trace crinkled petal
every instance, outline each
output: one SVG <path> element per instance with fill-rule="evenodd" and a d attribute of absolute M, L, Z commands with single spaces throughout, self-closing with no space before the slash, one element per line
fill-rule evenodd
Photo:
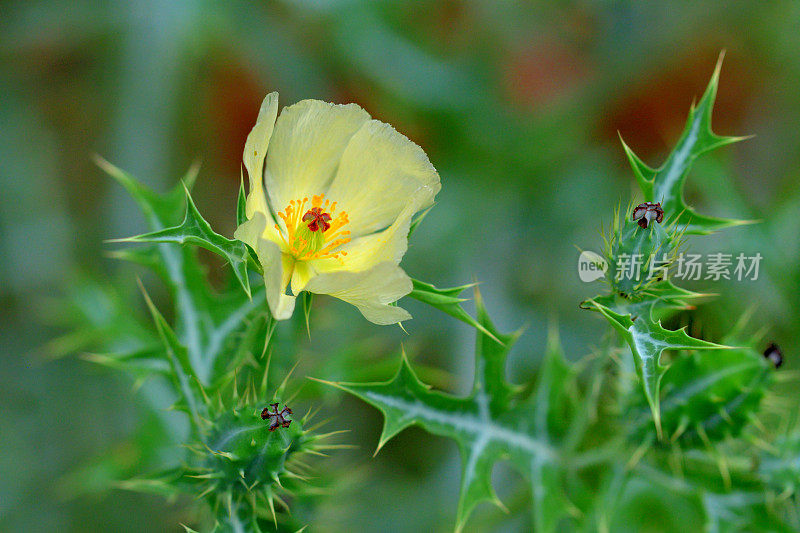
<path fill-rule="evenodd" d="M 305 100 L 283 109 L 276 122 L 267 157 L 264 178 L 270 201 L 275 212 L 282 211 L 291 200 L 325 193 L 335 174 L 343 153 L 351 138 L 370 118 L 368 113 L 355 104 L 337 105 L 315 100 Z"/>
<path fill-rule="evenodd" d="M 311 278 L 304 289 L 310 292 L 330 295 L 356 306 L 368 321 L 381 325 L 392 324 L 412 318 L 406 310 L 389 304 L 412 292 L 412 281 L 399 266 L 392 262 L 382 262 L 368 270 L 360 272 L 340 271 L 322 273 Z"/>
<path fill-rule="evenodd" d="M 376 120 L 369 120 L 352 137 L 343 154 L 334 179 L 328 191 L 327 197 L 336 201 L 348 213 L 350 222 L 348 228 L 353 236 L 367 235 L 387 227 L 410 205 L 416 211 L 429 207 L 441 187 L 438 174 L 423 150 L 391 126 Z"/>
<path fill-rule="evenodd" d="M 273 226 L 269 222 L 273 219 L 267 206 L 263 186 L 263 172 L 264 162 L 273 132 L 278 110 L 278 93 L 274 92 L 267 95 L 261 105 L 256 123 L 246 139 L 243 157 L 243 161 L 248 173 L 250 182 L 249 193 L 246 199 L 246 215 L 249 220 L 256 211 L 264 213 L 269 226 Z"/>
<path fill-rule="evenodd" d="M 286 294 L 286 288 L 292 274 L 294 259 L 282 253 L 279 246 L 274 242 L 264 237 L 267 222 L 263 213 L 255 212 L 252 218 L 239 226 L 235 232 L 234 237 L 250 245 L 255 251 L 263 269 L 267 301 L 274 318 L 278 320 L 284 320 L 290 318 L 294 309 L 295 297 Z"/>

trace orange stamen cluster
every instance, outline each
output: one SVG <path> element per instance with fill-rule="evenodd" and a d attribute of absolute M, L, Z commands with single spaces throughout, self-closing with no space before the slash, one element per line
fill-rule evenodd
<path fill-rule="evenodd" d="M 348 254 L 344 251 L 335 251 L 341 246 L 350 241 L 350 232 L 342 229 L 349 221 L 347 213 L 343 211 L 335 215 L 337 203 L 324 199 L 324 195 L 312 196 L 311 208 L 307 210 L 308 197 L 298 200 L 291 200 L 289 205 L 277 215 L 283 220 L 285 227 L 285 233 L 277 223 L 275 227 L 279 233 L 290 254 L 294 256 L 296 260 L 307 260 L 328 257 L 339 258 Z"/>

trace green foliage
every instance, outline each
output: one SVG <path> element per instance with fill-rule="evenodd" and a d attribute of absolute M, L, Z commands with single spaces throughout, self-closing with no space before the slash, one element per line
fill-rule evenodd
<path fill-rule="evenodd" d="M 502 507 L 491 485 L 492 468 L 498 460 L 507 459 L 529 480 L 537 529 L 552 531 L 566 515 L 568 504 L 563 495 L 562 483 L 564 455 L 558 446 L 570 430 L 578 432 L 581 419 L 575 415 L 577 399 L 568 396 L 575 391 L 574 372 L 555 343 L 547 353 L 540 375 L 531 395 L 526 399 L 520 394 L 523 389 L 508 383 L 505 378 L 506 356 L 520 334 L 501 334 L 491 323 L 477 291 L 478 327 L 475 361 L 475 379 L 471 396 L 461 398 L 432 390 L 418 379 L 404 353 L 397 373 L 389 382 L 362 384 L 348 383 L 331 384 L 360 398 L 380 410 L 384 416 L 384 426 L 377 449 L 408 426 L 417 425 L 434 434 L 453 438 L 458 445 L 462 460 L 461 488 L 456 519 L 456 530 L 462 530 L 475 506 L 482 501 L 490 501 Z"/>
<path fill-rule="evenodd" d="M 264 349 L 232 350 L 232 344 L 239 336 L 254 337 L 258 329 L 271 320 L 265 307 L 264 287 L 256 288 L 249 297 L 244 291 L 227 290 L 219 293 L 213 291 L 205 276 L 204 268 L 198 260 L 196 249 L 176 245 L 176 240 L 149 242 L 145 239 L 133 238 L 145 242 L 141 250 L 116 253 L 115 257 L 135 262 L 154 270 L 166 284 L 172 295 L 174 306 L 176 337 L 185 348 L 188 363 L 199 382 L 207 387 L 212 385 L 215 377 L 224 376 L 227 380 L 234 370 L 245 361 L 253 362 L 253 354 L 261 355 Z M 123 171 L 102 160 L 98 160 L 103 169 L 124 186 L 137 202 L 154 234 L 164 231 L 172 232 L 184 211 L 183 220 L 202 218 L 193 207 L 187 189 L 194 181 L 195 171 L 190 171 L 180 184 L 166 194 L 158 194 L 147 188 Z M 231 241 L 239 244 L 230 248 L 245 251 L 246 246 L 237 241 Z M 202 236 L 198 234 L 192 237 L 191 244 L 197 244 Z M 198 228 L 209 226 L 204 221 L 193 227 Z M 208 235 L 217 235 L 208 227 Z M 232 351 L 234 356 L 225 357 Z"/>
<path fill-rule="evenodd" d="M 657 257 L 672 262 L 689 234 L 705 234 L 740 222 L 697 215 L 684 203 L 683 188 L 690 166 L 700 154 L 739 139 L 714 135 L 709 126 L 720 66 L 692 112 L 676 147 L 659 170 L 650 169 L 623 143 L 645 200 L 662 202 L 666 221 L 643 228 L 617 212 L 605 248 L 611 290 L 581 304 L 606 319 L 627 348 L 616 347 L 609 335 L 595 353 L 578 360 L 566 357 L 553 326 L 534 378 L 517 385 L 506 379 L 507 357 L 522 333 L 505 334 L 495 327 L 476 289 L 476 317 L 463 310 L 461 293 L 473 284 L 444 289 L 415 279 L 410 296 L 472 327 L 476 333 L 473 386 L 466 398 L 435 390 L 421 379 L 443 381 L 435 369 L 412 366 L 403 351 L 399 368 L 389 381 L 364 383 L 323 381 L 377 408 L 385 419 L 377 450 L 412 425 L 455 441 L 461 454 L 460 492 L 454 529 L 464 530 L 481 502 L 492 502 L 518 518 L 526 531 L 641 531 L 656 520 L 663 529 L 681 530 L 685 523 L 702 523 L 707 531 L 790 531 L 799 528 L 798 427 L 791 420 L 779 435 L 762 420 L 785 415 L 771 394 L 777 380 L 774 367 L 759 352 L 760 337 L 745 338 L 744 321 L 718 343 L 690 336 L 686 328 L 673 330 L 661 325 L 706 296 L 675 286 L 655 263 Z M 125 372 L 140 383 L 155 377 L 168 388 L 174 409 L 187 416 L 189 432 L 151 421 L 141 431 L 162 432 L 161 439 L 134 436 L 141 457 L 122 465 L 113 452 L 75 473 L 63 486 L 114 484 L 118 488 L 201 502 L 200 514 L 182 526 L 186 530 L 239 531 L 298 530 L 318 505 L 306 459 L 341 446 L 326 443 L 337 432 L 318 434 L 309 425 L 311 414 L 294 417 L 288 427 L 270 429 L 259 413 L 266 404 L 295 405 L 287 393 L 288 374 L 276 389 L 269 387 L 270 363 L 276 356 L 283 367 L 291 366 L 303 350 L 299 340 L 311 335 L 312 295 L 303 295 L 304 329 L 297 319 L 294 331 L 278 330 L 266 304 L 260 266 L 247 245 L 216 233 L 198 211 L 189 192 L 197 171 L 192 169 L 178 186 L 164 194 L 156 193 L 104 160 L 97 161 L 138 203 L 150 228 L 149 233 L 112 242 L 138 244 L 110 255 L 149 269 L 163 281 L 175 307 L 159 309 L 140 281 L 143 300 L 111 285 L 84 281 L 71 302 L 74 332 L 51 345 L 51 351 L 62 354 L 89 348 L 88 360 Z M 354 344 L 317 358 L 316 370 L 367 380 L 387 369 L 371 345 Z M 525 480 L 504 507 L 491 483 L 494 466 L 506 460 Z M 233 274 L 220 289 L 211 287 L 195 247 L 202 247 L 220 256 Z M 617 258 L 634 255 L 646 257 L 636 277 L 617 277 Z M 241 185 L 236 212 L 237 223 L 245 221 L 245 194 Z M 309 516 L 291 512 L 298 508 L 312 511 Z M 661 360 L 667 351 L 672 365 Z M 416 229 L 425 212 L 411 226 Z"/>
<path fill-rule="evenodd" d="M 288 515 L 289 507 L 287 500 L 301 496 L 307 489 L 306 478 L 297 471 L 304 471 L 305 459 L 311 454 L 318 454 L 326 447 L 320 442 L 327 435 L 314 435 L 303 427 L 309 417 L 292 420 L 290 427 L 269 431 L 259 415 L 260 409 L 246 407 L 250 405 L 260 405 L 268 401 L 260 394 L 258 398 L 243 399 L 240 407 L 231 408 L 219 405 L 221 409 L 210 422 L 207 436 L 197 443 L 188 446 L 194 460 L 173 483 L 174 489 L 190 493 L 206 501 L 216 517 L 217 529 L 228 530 L 232 522 L 242 522 L 251 531 L 273 530 L 279 521 L 284 524 L 297 523 Z"/>
<path fill-rule="evenodd" d="M 800 434 L 795 426 L 786 434 L 777 437 L 771 449 L 762 454 L 759 466 L 759 472 L 766 480 L 769 487 L 784 498 L 794 497 L 796 506 L 798 506 L 797 496 L 800 492 L 800 469 L 798 465 L 800 458 Z"/>
<path fill-rule="evenodd" d="M 712 132 L 711 122 L 713 107 L 716 96 L 723 56 L 721 55 L 706 90 L 699 102 L 691 108 L 686 125 L 675 147 L 660 168 L 654 169 L 646 165 L 623 141 L 622 143 L 645 201 L 661 203 L 665 213 L 666 221 L 684 229 L 688 234 L 707 234 L 722 228 L 748 223 L 744 221 L 711 217 L 697 214 L 685 203 L 683 192 L 686 178 L 696 158 L 705 153 L 720 147 L 747 139 L 747 137 L 720 136 Z"/>
<path fill-rule="evenodd" d="M 189 437 L 167 429 L 172 445 L 181 444 L 184 454 L 177 465 L 158 460 L 139 464 L 137 475 L 125 478 L 125 473 L 138 468 L 120 470 L 109 481 L 119 488 L 171 497 L 187 493 L 206 503 L 212 529 L 222 531 L 267 531 L 281 524 L 294 530 L 304 525 L 288 513 L 289 502 L 308 495 L 305 456 L 321 454 L 330 435 L 315 434 L 305 428 L 310 415 L 294 418 L 288 426 L 269 431 L 269 421 L 261 420 L 260 411 L 269 402 L 287 403 L 286 380 L 271 394 L 268 387 L 269 357 L 275 324 L 266 306 L 263 283 L 251 288 L 247 266 L 257 269 L 245 244 L 216 234 L 198 212 L 188 192 L 197 171 L 193 169 L 172 191 L 160 195 L 102 159 L 97 162 L 128 190 L 139 205 L 152 231 L 137 237 L 112 241 L 142 243 L 141 247 L 113 253 L 113 257 L 147 267 L 162 279 L 174 300 L 173 319 L 168 321 L 139 282 L 150 320 L 137 312 L 137 307 L 110 287 L 88 283 L 72 305 L 84 311 L 77 332 L 53 346 L 54 351 L 64 352 L 76 348 L 91 348 L 88 360 L 124 371 L 140 380 L 161 377 L 169 384 L 175 400 L 171 408 L 189 415 Z M 194 245 L 219 253 L 233 268 L 234 279 L 219 290 L 211 288 Z M 102 459 L 81 473 L 84 479 L 108 465 Z M 183 211 L 183 222 L 176 225 Z"/>
<path fill-rule="evenodd" d="M 614 469 L 607 489 L 623 496 L 604 501 L 612 510 L 595 510 L 598 522 L 611 529 L 622 525 L 620 506 L 626 498 L 635 498 L 627 504 L 636 507 L 661 505 L 651 492 L 654 484 L 683 500 L 668 503 L 666 516 L 682 506 L 702 509 L 708 531 L 736 531 L 747 529 L 782 532 L 797 526 L 797 515 L 790 498 L 794 489 L 785 484 L 781 495 L 765 473 L 754 472 L 751 464 L 761 458 L 752 452 L 753 445 L 773 450 L 762 421 L 764 399 L 772 386 L 774 367 L 758 352 L 758 338 L 741 340 L 743 321 L 719 344 L 689 336 L 685 328 L 674 331 L 664 328 L 660 322 L 678 312 L 694 309 L 689 303 L 704 296 L 675 286 L 667 278 L 667 270 L 656 271 L 653 259 L 663 257 L 665 270 L 671 266 L 686 234 L 709 234 L 715 230 L 745 222 L 697 215 L 685 203 L 682 190 L 691 164 L 701 154 L 742 139 L 719 136 L 711 132 L 711 115 L 719 77 L 720 60 L 704 95 L 690 113 L 684 132 L 663 166 L 656 170 L 649 168 L 623 143 L 645 201 L 662 203 L 664 211 L 664 229 L 657 221 L 642 229 L 635 222 L 615 214 L 611 237 L 606 239 L 606 258 L 610 263 L 609 293 L 584 302 L 581 307 L 598 311 L 628 345 L 644 395 L 631 399 L 621 390 L 622 414 L 629 420 L 623 425 L 627 440 L 639 444 L 625 470 Z M 640 254 L 644 259 L 641 275 L 629 280 L 620 279 L 615 265 L 623 255 Z M 663 365 L 661 360 L 664 351 L 673 352 L 672 365 Z"/>
<path fill-rule="evenodd" d="M 247 270 L 249 260 L 256 269 L 261 268 L 257 261 L 253 260 L 247 246 L 241 241 L 226 238 L 214 232 L 198 211 L 192 199 L 188 188 L 184 187 L 186 198 L 186 213 L 182 223 L 178 226 L 167 228 L 144 234 L 123 239 L 116 239 L 110 242 L 155 243 L 193 244 L 204 248 L 221 256 L 230 264 L 237 279 L 246 293 L 250 296 L 250 285 Z"/>
<path fill-rule="evenodd" d="M 654 321 L 651 314 L 647 312 L 633 318 L 631 314 L 619 314 L 596 302 L 589 302 L 602 314 L 627 342 L 633 355 L 637 372 L 642 382 L 646 399 L 651 408 L 657 431 L 661 433 L 660 397 L 659 390 L 661 380 L 667 367 L 660 364 L 661 355 L 666 350 L 692 349 L 697 350 L 722 349 L 727 347 L 691 337 L 684 330 L 671 331 L 662 327 L 660 321 Z"/>
<path fill-rule="evenodd" d="M 665 277 L 664 269 L 671 264 L 682 242 L 682 233 L 676 231 L 673 225 L 666 229 L 654 221 L 644 230 L 637 224 L 627 220 L 624 214 L 620 218 L 619 213 L 615 213 L 611 239 L 606 244 L 605 257 L 608 262 L 608 278 L 614 292 L 628 298 L 635 297 L 655 285 Z M 640 264 L 636 258 L 642 259 Z M 626 212 L 631 213 L 630 207 Z"/>
<path fill-rule="evenodd" d="M 721 351 L 709 357 L 699 351 L 682 354 L 670 365 L 661 383 L 663 390 L 660 407 L 662 429 L 670 441 L 697 445 L 737 436 L 759 412 L 761 400 L 772 382 L 773 372 L 768 361 L 753 349 L 742 348 Z M 631 430 L 651 426 L 648 414 L 640 411 L 635 424 L 631 424 Z"/>
<path fill-rule="evenodd" d="M 644 229 L 626 215 L 621 218 L 615 213 L 611 237 L 606 240 L 606 258 L 609 263 L 609 280 L 612 293 L 584 302 L 583 306 L 599 311 L 628 344 L 660 439 L 662 435 L 660 403 L 660 382 L 668 367 L 660 362 L 664 350 L 711 350 L 728 347 L 691 337 L 685 330 L 671 331 L 664 328 L 659 318 L 669 316 L 675 309 L 686 308 L 685 300 L 699 296 L 675 287 L 666 277 L 685 234 L 708 234 L 715 230 L 744 222 L 696 215 L 685 203 L 683 193 L 685 181 L 692 164 L 699 155 L 743 138 L 718 136 L 711 131 L 711 117 L 719 79 L 721 57 L 703 96 L 697 105 L 692 107 L 683 133 L 664 164 L 658 169 L 650 169 L 622 142 L 645 201 L 661 203 L 664 211 L 664 227 L 654 220 Z M 627 268 L 637 255 L 643 268 Z"/>
<path fill-rule="evenodd" d="M 677 146 L 660 170 L 649 169 L 625 146 L 645 200 L 664 204 L 665 224 L 651 222 L 646 229 L 617 212 L 604 252 L 611 266 L 621 256 L 644 256 L 641 271 L 628 280 L 617 276 L 616 266 L 610 268 L 609 292 L 581 303 L 607 320 L 631 353 L 630 363 L 609 364 L 617 349 L 607 343 L 599 353 L 573 364 L 565 359 L 553 332 L 534 381 L 522 386 L 509 384 L 505 376 L 506 356 L 520 335 L 502 335 L 493 325 L 480 298 L 476 299 L 477 319 L 464 317 L 458 296 L 465 287 L 443 290 L 415 280 L 413 297 L 473 326 L 477 332 L 474 385 L 468 398 L 433 390 L 418 378 L 404 353 L 398 370 L 390 381 L 367 383 L 330 383 L 379 409 L 385 418 L 378 449 L 408 426 L 415 426 L 456 441 L 462 457 L 461 485 L 455 528 L 463 529 L 478 502 L 490 501 L 502 507 L 491 484 L 493 465 L 505 459 L 525 477 L 527 488 L 509 512 L 530 501 L 530 529 L 537 531 L 636 531 L 657 523 L 665 530 L 684 530 L 686 523 L 703 523 L 708 531 L 788 531 L 797 527 L 797 445 L 791 438 L 776 439 L 761 421 L 769 411 L 775 368 L 758 352 L 759 337 L 743 339 L 744 321 L 719 344 L 690 336 L 686 328 L 671 330 L 661 324 L 679 312 L 689 311 L 704 295 L 675 286 L 668 278 L 668 269 L 689 234 L 704 234 L 740 222 L 697 215 L 684 204 L 683 187 L 689 168 L 698 155 L 739 139 L 712 134 L 709 121 L 718 80 L 719 64 L 706 92 L 691 114 Z M 630 389 L 631 375 L 641 383 L 641 392 Z M 661 361 L 664 351 L 673 355 L 669 367 Z"/>
<path fill-rule="evenodd" d="M 475 285 L 473 284 L 465 285 L 457 287 L 445 289 L 440 289 L 431 284 L 412 279 L 413 287 L 412 291 L 409 296 L 433 307 L 463 322 L 472 326 L 484 334 L 490 337 L 497 342 L 503 343 L 499 339 L 484 326 L 473 318 L 459 305 L 467 299 L 457 297 L 463 291 Z"/>

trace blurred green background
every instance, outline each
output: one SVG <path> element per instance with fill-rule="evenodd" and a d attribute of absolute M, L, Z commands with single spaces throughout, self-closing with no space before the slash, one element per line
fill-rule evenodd
<path fill-rule="evenodd" d="M 221 234 L 232 235 L 242 147 L 265 93 L 278 90 L 282 106 L 307 98 L 356 103 L 421 144 L 442 176 L 438 203 L 416 234 L 402 266 L 414 277 L 444 286 L 479 280 L 490 313 L 503 330 L 529 326 L 512 354 L 509 375 L 518 381 L 530 376 L 542 353 L 548 320 L 557 318 L 568 355 L 574 360 L 592 350 L 607 326 L 577 305 L 600 290 L 577 279 L 577 248 L 598 250 L 600 221 L 610 222 L 614 206 L 630 202 L 634 185 L 617 133 L 647 162 L 656 166 L 677 138 L 692 100 L 703 92 L 720 50 L 727 49 L 714 119 L 717 133 L 756 136 L 701 160 L 689 180 L 687 198 L 701 213 L 763 221 L 698 241 L 693 251 L 762 253 L 764 260 L 758 282 L 699 282 L 692 287 L 722 294 L 720 299 L 700 307 L 690 326 L 718 339 L 744 310 L 754 308 L 753 329 L 767 326 L 795 369 L 800 319 L 800 144 L 796 143 L 800 108 L 799 3 L 496 2 L 492 1 L 355 2 L 343 0 L 244 2 L 149 0 L 113 1 L 4 1 L 0 7 L 0 497 L 0 531 L 177 531 L 185 507 L 121 491 L 76 493 L 68 474 L 111 447 L 123 458 L 134 430 L 147 423 L 149 409 L 128 378 L 73 357 L 52 359 L 52 351 L 68 353 L 86 339 L 66 337 L 58 300 L 90 278 L 134 292 L 136 271 L 104 257 L 105 239 L 140 233 L 145 227 L 131 199 L 90 161 L 95 152 L 161 190 L 174 183 L 195 160 L 203 162 L 194 196 L 202 213 Z M 411 429 L 370 459 L 381 427 L 377 412 L 332 393 L 327 404 L 347 407 L 348 419 L 334 418 L 331 429 L 353 429 L 346 439 L 360 448 L 332 459 L 346 466 L 351 482 L 318 511 L 322 530 L 389 531 L 449 530 L 455 514 L 460 467 L 455 444 Z M 318 301 L 317 328 L 304 354 L 318 378 L 353 379 L 344 369 L 323 364 L 330 351 L 359 347 L 386 365 L 388 379 L 401 340 L 418 364 L 446 371 L 422 376 L 451 391 L 465 394 L 471 385 L 473 331 L 410 301 L 406 305 L 416 318 L 406 326 L 410 334 L 366 324 L 349 306 Z M 524 514 L 505 515 L 487 506 L 474 518 L 476 527 L 502 516 L 502 531 L 525 528 Z M 495 473 L 500 498 L 512 493 L 520 479 L 501 468 Z"/>

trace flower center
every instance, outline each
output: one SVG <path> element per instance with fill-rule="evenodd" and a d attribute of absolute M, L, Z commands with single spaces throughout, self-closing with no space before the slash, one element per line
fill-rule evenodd
<path fill-rule="evenodd" d="M 336 258 L 347 255 L 346 251 L 336 251 L 339 247 L 350 241 L 349 232 L 341 230 L 349 221 L 347 213 L 343 211 L 336 214 L 336 203 L 324 199 L 324 195 L 312 196 L 311 208 L 307 210 L 308 197 L 298 200 L 291 200 L 289 205 L 282 211 L 277 214 L 284 222 L 286 229 L 285 235 L 277 223 L 276 226 L 289 253 L 297 260 L 305 260 L 316 259 L 330 256 Z"/>
<path fill-rule="evenodd" d="M 308 229 L 312 232 L 319 231 L 323 233 L 330 228 L 329 222 L 332 218 L 329 213 L 322 211 L 322 207 L 313 207 L 312 209 L 306 212 L 302 219 L 302 221 L 307 223 Z"/>

